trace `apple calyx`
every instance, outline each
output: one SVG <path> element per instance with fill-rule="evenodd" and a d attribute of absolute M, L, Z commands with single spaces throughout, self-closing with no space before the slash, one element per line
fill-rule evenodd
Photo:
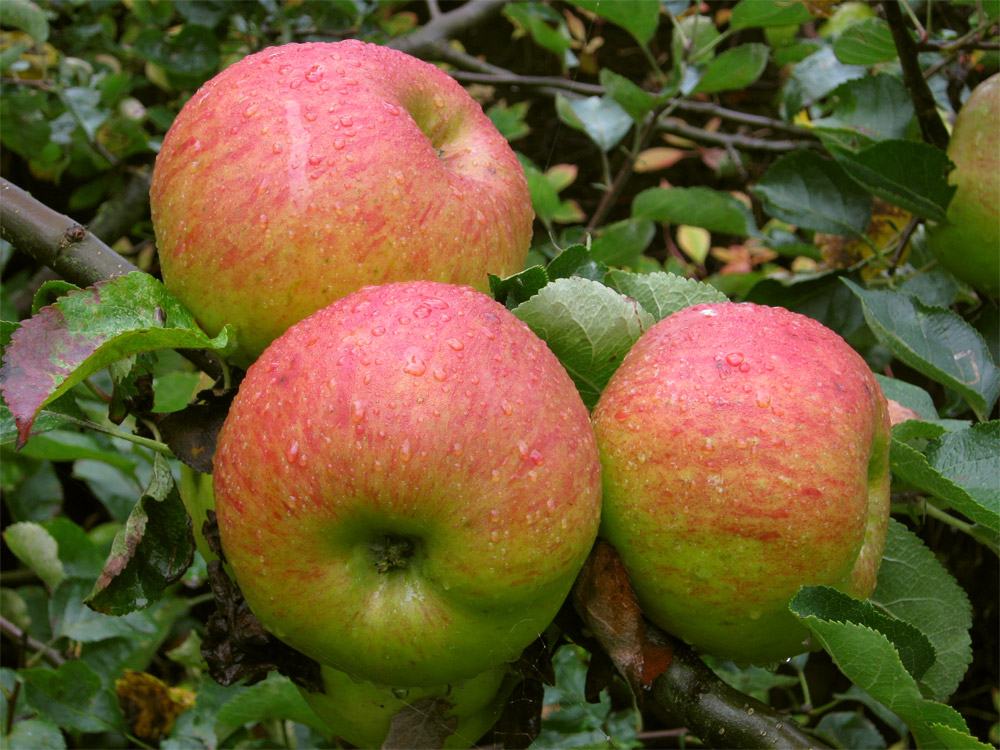
<path fill-rule="evenodd" d="M 371 544 L 369 548 L 377 557 L 376 568 L 379 573 L 387 573 L 393 569 L 406 569 L 414 553 L 414 545 L 413 541 L 405 537 L 386 535 Z"/>

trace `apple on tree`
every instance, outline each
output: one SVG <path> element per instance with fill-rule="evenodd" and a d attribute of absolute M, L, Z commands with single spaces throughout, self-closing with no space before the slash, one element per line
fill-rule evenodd
<path fill-rule="evenodd" d="M 709 654 L 739 662 L 770 663 L 805 651 L 808 633 L 786 607 L 801 585 L 829 585 L 863 599 L 874 589 L 888 526 L 890 428 L 887 402 L 866 363 L 844 340 L 818 322 L 787 310 L 750 304 L 718 303 L 692 306 L 663 319 L 639 338 L 607 385 L 592 415 L 603 467 L 604 500 L 601 535 L 617 547 L 647 618 Z"/>
<path fill-rule="evenodd" d="M 444 685 L 479 674 L 514 658 L 548 626 L 563 602 L 592 545 L 600 519 L 600 464 L 588 414 L 571 379 L 547 346 L 506 308 L 474 289 L 433 282 L 401 282 L 362 289 L 313 314 L 276 339 L 248 371 L 221 430 L 214 459 L 214 493 L 222 546 L 243 595 L 263 625 L 281 640 L 315 660 L 370 681 L 393 686 Z"/>
<path fill-rule="evenodd" d="M 995 297 L 1000 296 L 1000 139 L 997 132 L 1000 119 L 1000 74 L 995 74 L 975 88 L 958 113 L 947 151 L 949 157 L 956 165 L 948 180 L 957 187 L 948 208 L 946 223 L 929 225 L 927 237 L 928 246 L 942 265 L 958 278 L 980 291 Z"/>
<path fill-rule="evenodd" d="M 403 688 L 393 688 L 358 679 L 331 667 L 323 666 L 320 671 L 325 692 L 311 692 L 304 688 L 299 688 L 305 700 L 335 735 L 360 748 L 382 748 L 390 732 L 394 719 L 400 712 L 411 711 L 410 721 L 435 738 L 446 736 L 443 748 L 467 748 L 472 746 L 497 722 L 512 684 L 505 663 L 480 674 L 450 685 Z M 425 728 L 426 723 L 435 723 L 433 727 Z"/>
<path fill-rule="evenodd" d="M 523 170 L 504 138 L 462 86 L 437 67 L 390 48 L 351 40 L 334 43 L 286 44 L 248 56 L 212 78 L 185 104 L 166 136 L 155 164 L 150 195 L 152 216 L 164 282 L 214 336 L 227 322 L 236 326 L 239 349 L 232 360 L 245 368 L 279 334 L 305 316 L 364 285 L 418 279 L 471 285 L 485 292 L 489 273 L 506 276 L 523 268 L 532 235 L 533 210 Z"/>

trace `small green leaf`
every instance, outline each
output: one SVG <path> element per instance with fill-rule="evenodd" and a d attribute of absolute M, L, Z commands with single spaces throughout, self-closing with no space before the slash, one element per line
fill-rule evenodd
<path fill-rule="evenodd" d="M 178 581 L 192 561 L 194 542 L 190 520 L 179 495 L 167 459 L 156 453 L 152 477 L 141 498 L 133 509 L 125 526 L 115 537 L 110 554 L 86 602 L 94 610 L 111 615 L 122 615 L 148 606 L 161 598 L 167 586 Z"/>
<path fill-rule="evenodd" d="M 289 678 L 272 673 L 266 679 L 252 686 L 236 695 L 216 711 L 216 733 L 219 738 L 225 738 L 243 726 L 252 725 L 275 719 L 296 721 L 325 734 L 329 730 L 305 701 L 299 690 Z"/>
<path fill-rule="evenodd" d="M 646 274 L 638 274 L 616 269 L 608 272 L 605 283 L 610 287 L 626 297 L 636 299 L 643 308 L 657 321 L 691 305 L 712 302 L 725 302 L 729 299 L 721 292 L 710 285 L 667 272 L 657 272 Z"/>
<path fill-rule="evenodd" d="M 220 62 L 220 44 L 212 29 L 187 22 L 177 34 L 166 34 L 159 28 L 148 28 L 141 32 L 134 41 L 135 50 L 149 61 L 163 68 L 166 72 L 171 83 L 178 88 L 193 88 L 209 78 L 217 72 Z"/>
<path fill-rule="evenodd" d="M 915 626 L 929 638 L 935 649 L 936 660 L 919 680 L 928 698 L 943 702 L 947 700 L 958 686 L 972 660 L 969 630 L 972 623 L 972 610 L 967 594 L 919 538 L 898 521 L 890 519 L 886 545 L 880 568 L 877 586 L 871 597 L 872 603 L 890 614 Z"/>
<path fill-rule="evenodd" d="M 506 3 L 503 12 L 515 25 L 526 30 L 538 45 L 560 57 L 563 61 L 573 44 L 565 22 L 555 10 L 541 3 L 535 2 Z"/>
<path fill-rule="evenodd" d="M 489 277 L 490 291 L 495 300 L 511 309 L 535 295 L 548 284 L 550 279 L 543 266 L 533 266 L 516 274 L 503 278 L 490 274 Z"/>
<path fill-rule="evenodd" d="M 594 259 L 587 247 L 581 244 L 575 244 L 566 248 L 549 263 L 545 270 L 550 280 L 580 276 L 596 281 L 602 281 L 608 269 L 606 265 Z"/>
<path fill-rule="evenodd" d="M 3 532 L 2 536 L 12 553 L 42 580 L 49 589 L 55 589 L 65 577 L 65 570 L 59 558 L 59 550 L 57 541 L 42 525 L 32 522 L 22 522 L 9 525 Z"/>
<path fill-rule="evenodd" d="M 9 735 L 3 738 L 7 747 L 23 750 L 63 750 L 67 747 L 65 738 L 58 726 L 52 722 L 40 719 L 28 719 L 16 722 Z"/>
<path fill-rule="evenodd" d="M 559 117 L 565 124 L 585 132 L 602 151 L 608 152 L 617 145 L 633 126 L 633 119 L 626 110 L 612 98 L 607 95 L 600 97 L 594 96 L 582 99 L 571 99 L 557 94 L 556 104 Z"/>
<path fill-rule="evenodd" d="M 37 411 L 79 382 L 121 358 L 140 352 L 164 348 L 208 348 L 225 353 L 230 347 L 230 333 L 228 328 L 212 339 L 201 331 L 191 313 L 155 278 L 142 272 L 134 272 L 66 295 L 23 323 L 13 334 L 0 371 L 0 389 L 16 421 L 21 445 L 27 442 Z"/>
<path fill-rule="evenodd" d="M 125 731 L 124 720 L 116 698 L 110 690 L 104 687 L 98 674 L 82 660 L 68 660 L 55 669 L 47 668 L 26 669 L 19 673 L 24 682 L 27 702 L 45 720 L 62 727 L 83 732 L 94 733 L 110 731 Z"/>
<path fill-rule="evenodd" d="M 86 643 L 102 642 L 108 639 L 121 637 L 143 641 L 157 632 L 157 625 L 149 610 L 129 613 L 123 616 L 112 616 L 97 612 L 87 607 L 83 602 L 93 587 L 92 579 L 66 579 L 58 586 L 49 602 L 49 618 L 53 625 L 54 636 Z"/>
<path fill-rule="evenodd" d="M 833 50 L 838 60 L 846 64 L 867 65 L 894 60 L 898 56 L 890 28 L 883 19 L 872 18 L 856 23 L 850 27 L 835 40 Z"/>
<path fill-rule="evenodd" d="M 492 123 L 508 142 L 512 142 L 526 136 L 531 132 L 531 128 L 525 121 L 529 105 L 527 101 L 518 102 L 509 106 L 501 101 L 488 108 L 486 112 Z"/>
<path fill-rule="evenodd" d="M 632 202 L 632 217 L 680 225 L 698 226 L 714 232 L 743 236 L 759 234 L 750 209 L 735 197 L 724 192 L 701 186 L 688 188 L 678 187 L 665 188 L 657 187 L 647 189 L 638 194 Z"/>
<path fill-rule="evenodd" d="M 600 82 L 605 88 L 609 96 L 616 102 L 630 115 L 634 122 L 641 123 L 647 114 L 654 110 L 663 101 L 669 97 L 655 96 L 641 88 L 627 78 L 607 68 L 602 68 L 599 75 Z"/>
<path fill-rule="evenodd" d="M 537 294 L 513 310 L 514 314 L 528 325 L 550 348 L 570 374 L 589 409 L 593 407 L 607 382 L 637 338 L 654 323 L 653 317 L 637 303 L 596 282 L 578 277 L 571 277 L 552 282 Z"/>
<path fill-rule="evenodd" d="M 813 151 L 799 150 L 780 158 L 771 165 L 751 191 L 762 202 L 764 210 L 770 215 L 794 225 L 820 232 L 855 237 L 863 236 L 869 223 L 872 205 L 871 195 L 849 178 L 835 161 L 823 157 Z"/>
<path fill-rule="evenodd" d="M 707 65 L 698 83 L 690 93 L 712 93 L 743 88 L 750 85 L 760 77 L 767 65 L 770 49 L 766 44 L 752 43 L 731 48 L 719 55 Z"/>
<path fill-rule="evenodd" d="M 905 407 L 917 412 L 924 420 L 938 420 L 938 414 L 931 395 L 925 390 L 908 382 L 875 373 L 877 379 L 887 399 L 893 400 Z"/>
<path fill-rule="evenodd" d="M 795 2 L 788 2 L 784 0 L 742 0 L 733 8 L 730 20 L 731 29 L 738 29 L 756 27 L 768 27 L 792 25 L 797 25 L 813 19 L 805 3 Z"/>
<path fill-rule="evenodd" d="M 889 290 L 866 290 L 844 278 L 844 282 L 860 298 L 865 318 L 876 337 L 900 360 L 932 379 L 957 391 L 966 400 L 981 419 L 990 412 L 1000 393 L 1000 373 L 981 335 L 962 318 L 951 310 L 927 306 L 914 297 Z"/>
<path fill-rule="evenodd" d="M 646 46 L 655 34 L 659 21 L 659 15 L 660 11 L 659 2 L 635 2 L 627 3 L 605 0 L 576 0 L 576 5 L 612 22 L 628 31 L 640 44 Z"/>
<path fill-rule="evenodd" d="M 816 617 L 828 622 L 852 623 L 864 626 L 880 633 L 892 643 L 907 671 L 915 679 L 919 680 L 936 660 L 935 651 L 929 639 L 915 626 L 903 620 L 897 619 L 879 611 L 870 603 L 856 599 L 836 589 L 825 586 L 803 586 L 793 600 L 794 610 L 799 617 Z"/>
<path fill-rule="evenodd" d="M 954 165 L 943 151 L 923 142 L 903 140 L 884 140 L 856 152 L 831 146 L 831 152 L 848 176 L 870 192 L 888 202 L 923 217 L 937 221 L 947 221 L 947 208 L 957 187 L 948 184 L 948 173 Z"/>

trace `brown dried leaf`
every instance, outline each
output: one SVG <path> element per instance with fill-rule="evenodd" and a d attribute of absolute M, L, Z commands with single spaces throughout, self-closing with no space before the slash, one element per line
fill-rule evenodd
<path fill-rule="evenodd" d="M 213 474 L 213 461 L 217 437 L 236 392 L 235 388 L 218 396 L 211 390 L 202 391 L 198 395 L 199 401 L 179 411 L 168 414 L 158 424 L 163 439 L 179 459 L 192 468 L 203 474 Z"/>
<path fill-rule="evenodd" d="M 130 670 L 125 670 L 124 677 L 116 680 L 115 687 L 118 701 L 130 729 L 135 736 L 141 739 L 156 741 L 169 735 L 178 716 L 185 710 L 193 706 L 195 702 L 195 695 L 189 691 L 178 688 L 170 688 L 156 677 L 147 673 Z"/>
<path fill-rule="evenodd" d="M 446 740 L 456 731 L 458 720 L 456 716 L 446 717 L 448 712 L 455 705 L 441 697 L 421 699 L 407 705 L 393 716 L 388 735 L 382 745 L 383 750 L 404 750 L 412 748 L 434 749 L 443 747 Z"/>

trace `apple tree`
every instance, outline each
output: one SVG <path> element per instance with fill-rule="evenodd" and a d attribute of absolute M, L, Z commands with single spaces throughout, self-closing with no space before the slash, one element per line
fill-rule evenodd
<path fill-rule="evenodd" d="M 344 747 L 320 715 L 357 727 L 356 743 L 400 747 L 650 747 L 988 747 L 999 743 L 998 594 L 1000 535 L 1000 370 L 998 130 L 1000 4 L 993 0 L 926 2 L 611 0 L 232 3 L 205 0 L 105 4 L 8 0 L 0 5 L 0 266 L 3 270 L 0 432 L 3 544 L 0 736 L 4 747 Z M 651 621 L 642 593 L 658 580 L 630 580 L 626 556 L 599 538 L 549 627 L 514 660 L 454 693 L 359 683 L 288 647 L 263 627 L 226 571 L 218 526 L 192 519 L 210 508 L 216 440 L 245 374 L 237 329 L 224 320 L 210 332 L 164 283 L 150 208 L 152 166 L 177 115 L 207 81 L 253 53 L 279 44 L 371 41 L 435 64 L 466 89 L 516 154 L 535 218 L 524 267 L 481 276 L 476 284 L 546 343 L 586 409 L 594 411 L 622 363 L 648 329 L 696 305 L 750 302 L 800 313 L 838 334 L 887 398 L 890 517 L 876 585 L 866 600 L 827 586 L 802 585 L 779 614 L 807 632 L 814 650 L 754 666 L 740 661 L 740 644 L 701 651 Z M 246 269 L 257 280 L 302 265 L 312 275 L 317 244 L 305 237 L 281 267 Z M 683 636 L 720 627 L 692 596 Z M 235 243 L 259 229 L 256 215 L 232 216 L 224 227 Z M 822 462 L 818 451 L 787 483 L 805 488 Z M 809 445 L 832 445 L 846 430 L 811 426 Z M 704 476 L 706 459 L 687 454 L 673 472 Z M 665 451 L 650 428 L 639 442 L 650 456 Z M 713 557 L 709 585 L 735 573 Z M 186 220 L 183 196 L 169 195 L 170 211 Z"/>

